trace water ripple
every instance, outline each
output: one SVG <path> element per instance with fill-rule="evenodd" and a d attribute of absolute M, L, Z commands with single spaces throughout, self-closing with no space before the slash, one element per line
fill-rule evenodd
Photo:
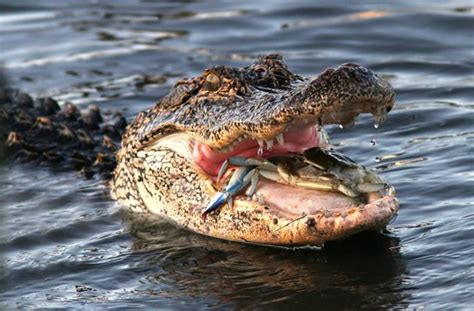
<path fill-rule="evenodd" d="M 160 220 L 127 215 L 108 196 L 106 186 L 99 180 L 85 180 L 72 173 L 54 173 L 40 167 L 0 166 L 0 188 L 2 269 L 1 273 L 0 308 L 117 309 L 161 308 L 180 309 L 286 309 L 294 308 L 351 309 L 355 306 L 367 309 L 469 309 L 473 302 L 473 250 L 474 129 L 474 89 L 472 51 L 473 5 L 462 0 L 437 3 L 417 1 L 355 3 L 349 6 L 328 1 L 315 3 L 278 1 L 271 2 L 147 1 L 81 1 L 41 2 L 28 0 L 20 2 L 0 1 L 0 33 L 2 66 L 10 84 L 36 95 L 55 95 L 61 102 L 72 101 L 83 105 L 96 101 L 102 109 L 121 109 L 129 119 L 164 95 L 177 79 L 200 74 L 206 67 L 219 64 L 243 66 L 267 52 L 282 52 L 291 69 L 312 78 L 327 68 L 346 62 L 357 62 L 370 67 L 389 80 L 396 88 L 397 102 L 386 123 L 375 130 L 370 116 L 362 116 L 352 130 L 328 127 L 333 141 L 341 151 L 376 171 L 396 187 L 402 205 L 399 214 L 385 232 L 364 234 L 339 242 L 329 243 L 322 249 L 280 249 L 237 244 L 191 234 Z"/>

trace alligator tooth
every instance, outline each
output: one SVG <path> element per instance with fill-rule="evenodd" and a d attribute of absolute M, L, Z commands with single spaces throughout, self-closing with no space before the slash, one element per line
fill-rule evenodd
<path fill-rule="evenodd" d="M 284 137 L 282 133 L 280 135 L 279 133 L 276 137 L 276 141 L 277 139 L 278 144 L 283 145 L 284 143 Z"/>
<path fill-rule="evenodd" d="M 342 124 L 343 128 L 348 129 L 352 128 L 354 126 L 357 119 L 357 117 L 355 117 L 350 120 Z"/>
<path fill-rule="evenodd" d="M 329 147 L 330 143 L 329 136 L 325 130 L 325 129 L 321 127 L 319 130 L 318 135 L 319 133 L 319 147 L 324 149 L 327 147 Z"/>
<path fill-rule="evenodd" d="M 267 150 L 272 150 L 273 146 L 273 140 L 267 140 L 266 142 L 267 146 Z"/>
<path fill-rule="evenodd" d="M 397 195 L 396 194 L 395 188 L 393 186 L 389 185 L 388 188 L 387 193 L 389 194 L 387 195 L 393 196 Z"/>
<path fill-rule="evenodd" d="M 322 126 L 322 122 L 321 118 L 317 118 L 315 124 L 315 126 L 318 131 L 320 130 Z"/>
<path fill-rule="evenodd" d="M 218 150 L 220 153 L 227 153 L 228 149 L 227 145 L 226 147 L 224 147 Z"/>
<path fill-rule="evenodd" d="M 260 148 L 264 148 L 264 141 L 262 140 L 257 140 L 257 142 Z"/>

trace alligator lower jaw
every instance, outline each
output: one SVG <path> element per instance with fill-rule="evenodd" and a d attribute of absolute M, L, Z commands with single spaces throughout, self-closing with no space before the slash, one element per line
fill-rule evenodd
<path fill-rule="evenodd" d="M 385 227 L 396 214 L 400 203 L 396 197 L 388 195 L 366 204 L 354 205 L 333 205 L 329 204 L 324 208 L 318 205 L 325 194 L 320 192 L 319 200 L 314 202 L 314 206 L 310 212 L 303 211 L 297 206 L 291 207 L 287 210 L 280 209 L 274 205 L 261 205 L 249 200 L 236 198 L 233 208 L 224 207 L 220 209 L 216 215 L 211 215 L 202 223 L 198 226 L 189 225 L 189 229 L 207 235 L 227 240 L 256 244 L 288 246 L 292 247 L 312 245 L 321 246 L 330 241 L 343 239 L 360 232 L 371 230 L 379 230 Z M 272 197 L 276 196 L 273 188 Z M 226 225 L 219 226 L 222 222 Z"/>

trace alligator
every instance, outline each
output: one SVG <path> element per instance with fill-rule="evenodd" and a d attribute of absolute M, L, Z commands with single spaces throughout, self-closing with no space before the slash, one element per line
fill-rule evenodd
<path fill-rule="evenodd" d="M 369 69 L 349 63 L 325 71 L 311 80 L 292 73 L 280 55 L 270 53 L 245 68 L 217 66 L 206 69 L 201 76 L 178 81 L 172 89 L 151 108 L 142 112 L 127 126 L 124 118 L 117 112 L 102 113 L 97 106 L 91 106 L 85 114 L 70 103 L 61 107 L 51 98 L 34 100 L 25 93 L 9 89 L 0 92 L 0 140 L 3 132 L 5 154 L 19 161 L 37 161 L 63 168 L 74 168 L 89 176 L 99 173 L 109 180 L 112 196 L 131 211 L 151 216 L 157 215 L 191 231 L 220 239 L 257 244 L 294 246 L 319 245 L 364 231 L 383 229 L 398 211 L 399 203 L 393 187 L 383 182 L 375 173 L 340 153 L 331 145 L 323 125 L 335 124 L 351 127 L 360 113 L 372 113 L 376 124 L 382 123 L 394 105 L 396 95 L 389 83 Z"/>

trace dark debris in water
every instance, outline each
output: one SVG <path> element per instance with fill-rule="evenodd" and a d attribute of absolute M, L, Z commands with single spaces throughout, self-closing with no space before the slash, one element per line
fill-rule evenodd
<path fill-rule="evenodd" d="M 86 286 L 84 285 L 75 285 L 76 292 L 80 293 L 81 292 L 94 291 L 94 289 Z"/>
<path fill-rule="evenodd" d="M 82 111 L 72 103 L 65 103 L 62 107 L 51 97 L 34 99 L 26 93 L 13 89 L 5 88 L 0 90 L 0 148 L 0 152 L 6 160 L 10 159 L 20 162 L 35 162 L 41 165 L 52 166 L 60 170 L 75 169 L 88 178 L 98 174 L 108 179 L 116 164 L 114 154 L 119 145 L 121 136 L 127 124 L 126 120 L 120 112 L 109 111 L 102 113 L 100 109 L 94 105 L 89 106 L 87 110 Z"/>

